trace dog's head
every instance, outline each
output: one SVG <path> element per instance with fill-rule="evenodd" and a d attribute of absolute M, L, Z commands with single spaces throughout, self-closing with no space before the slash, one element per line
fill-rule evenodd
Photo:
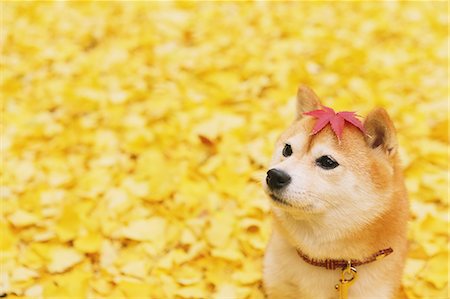
<path fill-rule="evenodd" d="M 345 219 L 362 213 L 367 221 L 383 212 L 395 188 L 395 165 L 397 145 L 394 126 L 384 109 L 375 109 L 371 111 L 364 121 L 365 133 L 350 124 L 345 124 L 340 141 L 329 125 L 313 136 L 311 133 L 316 121 L 314 117 L 303 115 L 308 111 L 320 109 L 320 101 L 313 91 L 305 87 L 300 87 L 297 96 L 297 118 L 287 130 L 281 135 L 276 143 L 274 154 L 264 182 L 265 190 L 270 197 L 275 212 L 286 212 L 295 218 L 303 218 L 324 217 L 336 219 Z"/>

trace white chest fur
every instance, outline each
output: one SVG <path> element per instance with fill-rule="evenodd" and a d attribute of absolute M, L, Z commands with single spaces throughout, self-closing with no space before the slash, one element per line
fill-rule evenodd
<path fill-rule="evenodd" d="M 292 298 L 323 298 L 330 299 L 339 297 L 339 293 L 334 286 L 339 282 L 340 274 L 340 269 L 330 270 L 319 267 L 310 265 L 302 260 L 298 255 L 295 248 L 275 229 L 268 245 L 264 261 L 264 284 L 267 295 L 270 299 L 275 298 L 285 299 Z M 395 284 L 389 276 L 389 268 L 393 266 L 395 255 L 388 258 L 358 267 L 358 280 L 350 287 L 349 294 L 349 298 L 393 298 Z"/>

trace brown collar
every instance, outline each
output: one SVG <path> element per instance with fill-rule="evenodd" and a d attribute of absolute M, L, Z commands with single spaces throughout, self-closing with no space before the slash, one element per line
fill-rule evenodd
<path fill-rule="evenodd" d="M 393 252 L 393 250 L 390 246 L 389 248 L 381 250 L 373 254 L 367 258 L 363 260 L 358 260 L 350 259 L 352 260 L 338 259 L 327 259 L 323 260 L 311 258 L 298 249 L 297 250 L 298 255 L 306 262 L 312 265 L 332 270 L 339 268 L 343 269 L 347 267 L 350 261 L 351 266 L 358 266 L 372 262 L 383 258 Z"/>

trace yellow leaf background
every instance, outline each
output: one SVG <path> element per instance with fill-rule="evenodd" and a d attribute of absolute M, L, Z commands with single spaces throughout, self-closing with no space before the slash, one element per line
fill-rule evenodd
<path fill-rule="evenodd" d="M 2 2 L 1 43 L 1 151 L 1 258 L 0 293 L 9 297 L 81 298 L 86 297 L 119 298 L 261 298 L 261 261 L 270 230 L 269 206 L 259 182 L 263 176 L 276 136 L 293 120 L 295 88 L 301 83 L 311 85 L 327 104 L 339 110 L 350 109 L 364 115 L 375 106 L 384 106 L 396 122 L 411 204 L 410 251 L 403 282 L 409 298 L 448 298 L 448 25 L 447 2 L 257 2 L 253 3 L 173 2 Z"/>

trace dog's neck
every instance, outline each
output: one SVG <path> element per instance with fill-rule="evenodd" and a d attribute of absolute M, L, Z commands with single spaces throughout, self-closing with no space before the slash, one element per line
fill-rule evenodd
<path fill-rule="evenodd" d="M 362 217 L 358 218 L 356 215 L 351 218 L 343 217 L 338 224 L 335 219 L 331 220 L 324 215 L 301 218 L 293 216 L 287 212 L 280 209 L 273 209 L 274 223 L 274 229 L 283 235 L 293 247 L 298 248 L 306 254 L 312 257 L 322 259 L 336 258 L 353 259 L 363 259 L 368 255 L 387 247 L 395 246 L 401 232 L 395 231 L 399 226 L 393 224 L 397 221 L 403 221 L 405 215 L 397 208 L 401 199 L 394 199 L 393 197 L 391 206 L 381 214 L 368 221 Z M 350 225 L 352 221 L 355 225 Z"/>

